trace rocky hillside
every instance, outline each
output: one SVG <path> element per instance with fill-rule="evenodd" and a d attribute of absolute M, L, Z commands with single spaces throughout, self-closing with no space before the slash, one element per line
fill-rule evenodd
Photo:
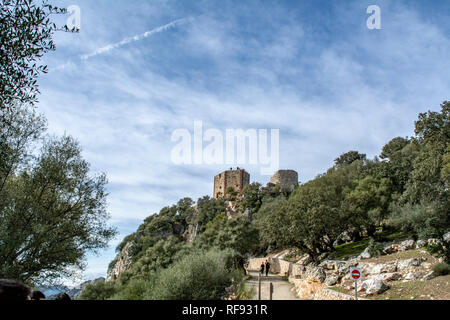
<path fill-rule="evenodd" d="M 268 259 L 271 263 L 273 272 L 288 277 L 299 297 L 306 299 L 344 299 L 349 300 L 353 299 L 355 282 L 350 279 L 349 268 L 354 267 L 362 268 L 363 274 L 363 281 L 358 284 L 358 293 L 360 297 L 374 299 L 450 299 L 450 291 L 449 276 L 437 272 L 435 267 L 445 259 L 429 253 L 427 249 L 437 245 L 450 246 L 450 233 L 446 233 L 443 239 L 432 239 L 415 241 L 413 240 L 395 241 L 383 244 L 383 248 L 379 255 L 372 257 L 368 247 L 358 255 L 345 260 L 333 260 L 325 258 L 318 264 L 313 263 L 308 255 L 303 255 L 292 263 L 289 250 L 264 258 L 251 259 L 246 267 L 250 270 L 257 270 L 262 261 Z M 426 283 L 433 281 L 433 285 L 427 286 Z"/>

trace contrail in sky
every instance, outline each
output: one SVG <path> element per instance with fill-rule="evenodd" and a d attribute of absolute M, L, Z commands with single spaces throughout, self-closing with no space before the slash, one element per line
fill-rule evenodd
<path fill-rule="evenodd" d="M 148 37 L 152 35 L 169 29 L 186 22 L 190 19 L 186 18 L 183 18 L 171 22 L 162 26 L 158 27 L 146 32 L 132 37 L 126 38 L 119 42 L 102 47 L 89 54 L 83 55 L 80 57 L 82 60 L 86 60 L 90 58 L 110 51 L 116 48 L 120 47 L 129 43 L 141 40 Z"/>
<path fill-rule="evenodd" d="M 123 46 L 127 44 L 141 40 L 153 35 L 167 30 L 190 21 L 193 19 L 191 18 L 183 18 L 171 22 L 167 24 L 157 27 L 151 30 L 145 32 L 141 34 L 126 38 L 119 42 L 107 45 L 103 47 L 97 49 L 91 53 L 79 56 L 81 60 L 85 61 L 95 56 L 103 54 L 108 52 L 112 50 Z M 53 71 L 64 69 L 69 66 L 73 65 L 73 62 L 70 61 L 57 67 Z"/>

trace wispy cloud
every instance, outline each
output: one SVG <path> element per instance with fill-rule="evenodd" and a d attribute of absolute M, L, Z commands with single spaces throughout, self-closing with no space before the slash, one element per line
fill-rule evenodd
<path fill-rule="evenodd" d="M 93 57 L 106 53 L 123 46 L 134 42 L 142 40 L 151 36 L 155 34 L 160 33 L 180 25 L 184 24 L 193 20 L 190 16 L 189 18 L 184 18 L 178 19 L 166 24 L 140 34 L 130 37 L 125 38 L 119 42 L 110 44 L 97 49 L 91 53 L 82 55 L 79 57 L 83 62 Z M 67 69 L 76 65 L 71 61 L 67 62 L 58 66 L 53 69 L 54 71 Z"/>

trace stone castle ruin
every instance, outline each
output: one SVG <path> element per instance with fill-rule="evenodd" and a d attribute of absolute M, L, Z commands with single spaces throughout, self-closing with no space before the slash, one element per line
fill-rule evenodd
<path fill-rule="evenodd" d="M 288 189 L 289 191 L 293 191 L 294 189 L 298 184 L 298 174 L 296 171 L 292 170 L 279 170 L 271 177 L 270 182 L 270 183 L 274 185 L 278 185 L 283 189 Z"/>
<path fill-rule="evenodd" d="M 230 170 L 225 171 L 219 174 L 214 177 L 214 198 L 219 199 L 217 198 L 222 198 L 227 196 L 226 192 L 229 187 L 233 187 L 234 190 L 240 194 L 245 186 L 249 184 L 250 178 L 250 174 L 243 169 L 238 168 L 234 171 L 231 167 Z"/>
<path fill-rule="evenodd" d="M 246 170 L 238 168 L 234 170 L 232 168 L 219 174 L 214 177 L 214 197 L 215 199 L 227 197 L 226 191 L 229 187 L 233 187 L 235 191 L 241 194 L 244 187 L 250 183 L 250 174 L 245 171 Z M 283 189 L 287 189 L 291 191 L 298 185 L 298 173 L 293 170 L 278 170 L 271 178 L 269 184 L 275 185 L 279 185 Z"/>

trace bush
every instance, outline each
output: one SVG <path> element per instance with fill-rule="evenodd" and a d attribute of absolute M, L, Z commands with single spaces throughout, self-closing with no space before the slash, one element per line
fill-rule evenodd
<path fill-rule="evenodd" d="M 76 300 L 107 300 L 116 293 L 118 289 L 116 283 L 112 281 L 107 282 L 99 282 L 92 284 L 87 285 L 80 295 Z"/>
<path fill-rule="evenodd" d="M 233 270 L 230 264 L 230 257 L 231 253 L 227 251 L 210 251 L 193 253 L 178 261 L 168 268 L 161 271 L 157 277 L 153 288 L 147 299 L 164 300 L 222 300 L 227 296 L 226 289 L 233 285 L 233 281 L 242 281 L 243 274 Z"/>
<path fill-rule="evenodd" d="M 433 271 L 438 275 L 443 276 L 441 275 L 446 275 L 450 273 L 450 265 L 446 263 L 439 263 L 433 266 Z"/>
<path fill-rule="evenodd" d="M 119 291 L 108 300 L 145 300 L 146 297 L 152 289 L 153 283 L 152 278 L 148 278 L 151 280 L 133 279 L 131 280 L 121 287 L 120 291 Z"/>
<path fill-rule="evenodd" d="M 373 238 L 371 238 L 369 243 L 368 250 L 369 254 L 373 257 L 375 257 L 380 256 L 383 252 L 383 248 L 384 248 L 382 243 L 376 242 L 375 241 Z"/>
<path fill-rule="evenodd" d="M 434 244 L 426 246 L 426 249 L 429 253 L 433 255 L 434 254 L 438 256 L 438 257 L 442 257 L 446 263 L 449 263 L 450 259 L 450 251 L 448 247 L 449 246 L 444 246 L 441 244 Z"/>

